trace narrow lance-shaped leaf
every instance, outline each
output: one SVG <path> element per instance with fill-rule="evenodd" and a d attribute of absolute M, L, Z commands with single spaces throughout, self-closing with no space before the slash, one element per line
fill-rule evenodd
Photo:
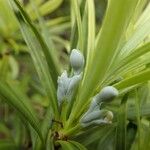
<path fill-rule="evenodd" d="M 39 9 L 34 1 L 35 0 L 30 0 L 30 3 L 32 3 L 34 12 L 36 13 L 38 22 L 39 22 L 39 29 L 41 30 L 41 34 L 43 38 L 43 39 L 47 45 L 49 52 L 50 53 L 52 58 L 53 58 L 53 60 L 55 63 L 55 67 L 57 67 L 56 70 L 60 70 L 58 58 L 57 59 L 58 55 L 57 52 L 51 39 L 52 39 L 49 29 L 46 25 L 46 22 L 41 15 L 39 11 Z M 62 25 L 57 25 L 57 24 L 54 26 L 60 26 Z M 53 29 L 51 26 L 52 30 L 53 30 Z M 51 19 L 50 21 L 52 21 Z"/>
<path fill-rule="evenodd" d="M 150 69 L 149 69 L 145 71 L 144 71 L 133 76 L 129 78 L 125 79 L 114 85 L 114 87 L 115 87 L 120 90 L 121 89 L 123 89 L 137 84 L 148 81 L 149 79 L 150 81 Z"/>
<path fill-rule="evenodd" d="M 29 103 L 28 100 L 26 100 L 24 96 L 20 93 L 21 91 L 16 89 L 16 88 L 13 87 L 8 84 L 1 81 L 0 84 L 0 96 L 5 102 L 14 107 L 17 111 L 18 112 L 26 119 L 35 130 L 43 141 L 43 138 L 41 132 L 39 128 L 39 122 L 37 117 Z"/>
<path fill-rule="evenodd" d="M 122 73 L 121 69 L 122 70 L 123 68 L 123 71 L 125 67 L 130 64 L 133 66 L 134 64 L 132 65 L 131 63 L 140 57 L 148 53 L 149 51 L 150 53 L 150 42 L 147 43 L 141 46 L 134 50 L 131 54 L 126 56 L 127 57 L 122 58 L 121 62 L 116 62 L 114 69 L 110 71 L 112 72 L 109 73 L 108 71 L 106 78 L 107 79 L 108 79 L 113 76 L 115 76 L 120 73 Z M 128 66 L 127 69 L 129 68 Z M 142 62 L 141 63 L 142 65 Z"/>
<path fill-rule="evenodd" d="M 40 5 L 39 6 L 39 11 L 42 16 L 52 13 L 54 11 L 62 4 L 63 0 L 49 0 L 51 1 L 47 1 L 45 2 Z M 28 11 L 31 15 L 32 20 L 33 19 L 36 19 L 37 18 L 36 14 L 37 13 L 33 11 L 32 6 L 28 7 L 27 11 L 28 9 Z"/>
<path fill-rule="evenodd" d="M 93 54 L 93 53 L 95 46 L 94 47 L 95 43 L 95 8 L 94 1 L 92 0 L 88 0 L 87 4 L 88 6 L 88 45 L 87 50 L 88 48 L 87 52 L 87 56 L 89 60 L 90 58 Z"/>
<path fill-rule="evenodd" d="M 79 34 L 77 30 L 78 30 L 77 23 L 77 19 L 76 21 L 74 15 L 75 17 L 75 15 L 73 7 L 74 9 L 74 6 L 72 2 L 71 5 L 72 3 L 71 8 L 71 16 L 72 14 L 71 21 L 72 25 L 71 26 L 71 39 L 70 50 L 71 50 L 77 47 L 77 45 Z M 86 0 L 82 0 L 80 6 L 80 11 L 82 23 L 83 25 L 83 19 L 85 7 Z M 84 38 L 83 35 L 82 37 Z M 83 29 L 84 31 L 84 28 Z"/>
<path fill-rule="evenodd" d="M 59 143 L 61 146 L 62 150 L 75 150 L 75 146 L 72 144 L 66 141 L 62 141 L 60 140 L 56 142 Z"/>
<path fill-rule="evenodd" d="M 135 100 L 136 114 L 137 121 L 138 133 L 138 149 L 141 149 L 141 119 L 140 121 L 141 117 L 140 119 L 141 115 L 140 117 L 141 112 L 140 109 L 141 105 L 140 104 L 141 100 L 139 98 L 138 91 L 136 88 L 135 93 Z"/>
<path fill-rule="evenodd" d="M 31 30 L 31 26 L 28 26 L 25 22 L 23 18 L 21 13 L 15 9 L 14 10 L 16 15 L 21 26 L 20 27 L 21 30 L 24 38 L 26 42 L 30 49 L 30 51 L 29 51 L 33 60 L 35 66 L 40 79 L 43 86 L 46 92 L 46 93 L 50 100 L 50 106 L 51 104 L 57 117 L 58 113 L 57 108 L 56 94 L 56 90 L 54 86 L 53 81 L 50 74 L 49 73 L 48 65 L 45 59 L 45 56 L 43 56 L 43 48 L 39 41 L 38 37 L 34 34 L 33 30 Z M 17 4 L 19 5 L 18 7 L 21 5 Z"/>
<path fill-rule="evenodd" d="M 94 1 L 92 0 L 88 0 L 87 3 L 88 8 L 88 12 L 86 13 L 88 13 L 88 17 L 86 18 L 88 18 L 86 24 L 87 22 L 88 29 L 85 30 L 88 30 L 87 36 L 87 40 L 86 42 L 88 43 L 84 43 L 87 45 L 86 50 L 86 54 L 85 54 L 87 58 L 86 59 L 87 64 L 85 70 L 86 73 L 88 67 L 89 67 L 90 64 L 92 59 L 95 46 L 95 8 Z M 85 23 L 84 28 L 86 25 Z"/>
<path fill-rule="evenodd" d="M 90 145 L 96 141 L 103 140 L 108 136 L 109 132 L 113 133 L 111 132 L 114 131 L 115 127 L 114 123 L 113 125 L 98 126 L 95 128 L 88 127 L 86 131 L 87 132 L 83 132 L 75 137 L 75 141 L 77 141 L 84 145 L 84 146 L 88 147 L 88 145 Z M 91 136 L 88 136 L 89 135 Z"/>
<path fill-rule="evenodd" d="M 41 150 L 42 148 L 45 149 L 46 144 L 45 146 L 47 139 L 48 141 L 51 140 L 46 138 L 49 138 L 48 135 L 50 128 L 51 130 L 52 125 L 53 115 L 51 106 L 49 106 L 46 111 L 46 113 L 43 120 L 41 124 L 41 129 L 42 133 L 45 143 L 43 144 L 37 136 L 37 139 L 35 144 L 35 148 L 33 149 L 37 150 Z"/>
<path fill-rule="evenodd" d="M 72 119 L 78 113 L 78 109 L 83 106 L 84 102 L 92 95 L 96 87 L 101 83 L 112 60 L 116 53 L 117 48 L 119 44 L 119 42 L 127 27 L 129 23 L 131 16 L 133 13 L 135 8 L 138 1 L 139 0 L 132 0 L 134 1 L 126 0 L 127 1 L 122 0 L 116 1 L 117 0 L 112 0 L 108 2 L 108 6 L 107 8 L 105 17 L 100 31 L 100 35 L 97 41 L 98 41 L 95 49 L 93 58 L 91 63 L 86 74 L 85 75 L 84 81 L 81 88 L 80 87 L 80 92 L 78 97 L 76 106 L 72 112 Z"/>
<path fill-rule="evenodd" d="M 77 149 L 82 150 L 86 150 L 88 149 L 81 144 L 75 141 L 69 141 L 70 143 L 74 145 Z"/>
<path fill-rule="evenodd" d="M 0 28 L 1 36 L 7 36 L 5 35 L 10 36 L 12 36 L 12 32 L 13 34 L 15 30 L 16 31 L 17 28 L 18 30 L 18 26 L 17 21 L 14 15 L 13 16 L 13 12 L 10 11 L 11 8 L 9 4 L 8 0 L 1 0 L 0 3 L 0 19 L 1 17 L 0 22 Z M 8 37 L 7 40 L 9 40 Z M 11 25 L 10 23 L 11 21 Z"/>
<path fill-rule="evenodd" d="M 97 149 L 98 150 L 102 148 L 109 149 L 110 149 L 111 146 L 111 149 L 114 145 L 114 139 L 115 129 L 117 128 L 113 129 L 115 128 L 111 129 L 105 132 L 107 133 L 103 133 L 105 134 L 101 137 L 103 138 L 98 139 L 100 140 L 96 142 L 98 142 Z"/>
<path fill-rule="evenodd" d="M 131 37 L 129 38 L 127 42 L 123 47 L 120 54 L 120 55 L 124 56 L 122 55 L 127 55 L 135 49 L 133 48 L 136 48 L 139 44 L 143 42 L 148 35 L 149 37 L 150 32 L 149 27 L 150 29 L 150 13 L 149 15 L 150 7 L 150 2 L 145 9 L 143 13 L 135 25 L 135 30 Z"/>
<path fill-rule="evenodd" d="M 129 0 L 124 1 L 124 0 L 117 1 L 113 0 L 109 1 L 106 13 L 106 15 L 103 22 L 102 27 L 100 32 L 101 32 L 100 36 L 97 43 L 98 43 L 95 49 L 94 54 L 93 61 L 90 67 L 85 78 L 85 83 L 84 83 L 87 92 L 82 91 L 83 94 L 84 92 L 87 96 L 87 93 L 92 93 L 88 91 L 93 91 L 90 89 L 92 89 L 101 82 L 106 72 L 108 67 L 111 62 L 116 50 L 122 35 L 127 27 L 128 23 L 129 23 L 129 19 L 133 12 L 138 0 L 133 0 L 132 2 Z M 91 78 L 91 76 L 95 77 L 93 78 Z M 90 78 L 92 79 L 88 80 Z M 119 20 L 119 24 L 118 22 Z"/>
<path fill-rule="evenodd" d="M 133 51 L 130 55 L 126 56 L 123 60 L 123 62 L 121 62 L 121 64 L 122 66 L 127 64 L 141 56 L 149 52 L 150 52 L 150 42 L 147 43 L 139 47 Z"/>
<path fill-rule="evenodd" d="M 118 112 L 117 126 L 116 135 L 116 149 L 126 150 L 126 106 L 127 108 L 126 103 L 128 98 L 128 94 L 125 94 L 122 100 L 121 105 Z"/>
<path fill-rule="evenodd" d="M 78 36 L 79 34 L 78 39 L 79 48 L 82 52 L 83 48 L 83 37 L 82 39 L 83 34 L 82 29 L 83 31 L 82 26 L 82 24 L 80 10 L 79 4 L 77 0 L 72 0 L 72 10 L 73 8 L 74 15 L 76 19 L 78 31 Z"/>
<path fill-rule="evenodd" d="M 41 47 L 47 62 L 49 69 L 49 71 L 52 77 L 54 84 L 55 85 L 56 85 L 58 73 L 58 71 L 52 56 L 51 55 L 47 45 L 43 39 L 40 33 L 32 22 L 29 16 L 28 15 L 21 6 L 17 0 L 14 0 L 15 3 L 17 8 L 18 8 L 20 12 L 24 19 L 19 18 L 17 18 L 22 20 L 17 20 L 21 23 L 20 21 L 24 22 L 25 24 L 27 23 L 34 34 Z M 16 9 L 15 7 L 14 10 Z M 18 13 L 17 11 L 16 13 Z M 25 18 L 25 22 L 24 20 Z"/>

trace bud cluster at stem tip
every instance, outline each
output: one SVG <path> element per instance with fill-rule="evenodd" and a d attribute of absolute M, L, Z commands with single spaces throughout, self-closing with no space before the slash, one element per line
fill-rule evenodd
<path fill-rule="evenodd" d="M 93 97 L 89 108 L 87 112 L 84 114 L 80 120 L 81 126 L 86 127 L 90 125 L 91 125 L 108 124 L 112 122 L 113 117 L 113 113 L 111 111 L 107 110 L 101 110 L 100 107 L 101 103 L 109 102 L 113 100 L 114 98 L 118 96 L 119 93 L 117 89 L 112 86 L 106 86 L 108 87 L 104 87 L 97 95 Z"/>
<path fill-rule="evenodd" d="M 82 53 L 78 50 L 77 49 L 73 49 L 71 52 L 70 57 L 70 62 L 71 66 L 73 69 L 73 76 L 69 77 L 66 70 L 63 70 L 65 71 L 61 74 L 62 75 L 58 77 L 58 81 L 57 96 L 59 107 L 62 104 L 63 100 L 67 100 L 69 102 L 71 99 L 74 91 L 77 86 L 82 78 L 82 73 L 84 65 L 84 57 Z"/>

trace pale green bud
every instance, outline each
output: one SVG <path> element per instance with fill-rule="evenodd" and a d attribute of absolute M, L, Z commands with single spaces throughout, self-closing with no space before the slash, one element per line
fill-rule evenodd
<path fill-rule="evenodd" d="M 73 49 L 71 52 L 70 59 L 71 66 L 73 69 L 75 74 L 80 74 L 82 72 L 84 65 L 84 57 L 82 53 L 78 50 L 77 49 Z"/>
<path fill-rule="evenodd" d="M 113 115 L 114 114 L 110 111 L 104 110 L 97 110 L 95 111 L 94 111 L 90 113 L 87 114 L 87 113 L 84 114 L 80 120 L 81 125 L 82 127 L 86 127 L 92 125 L 108 124 L 112 123 Z"/>
<path fill-rule="evenodd" d="M 65 70 L 59 78 L 58 76 L 58 82 L 57 80 L 58 84 L 57 93 L 58 104 L 60 105 L 64 99 L 65 99 L 69 101 L 71 98 L 73 94 L 74 90 L 79 83 L 82 78 L 82 74 L 77 75 L 73 75 L 75 76 L 69 78 L 66 71 Z"/>
<path fill-rule="evenodd" d="M 102 110 L 96 110 L 92 112 L 84 115 L 81 119 L 82 122 L 85 123 L 92 122 L 90 121 L 96 120 L 102 118 L 104 118 L 105 114 L 106 116 L 106 111 Z"/>
<path fill-rule="evenodd" d="M 58 83 L 57 94 L 58 104 L 60 105 L 64 99 L 65 99 L 67 95 L 66 95 L 70 81 L 70 79 L 69 79 L 66 71 L 65 71 L 61 74 L 60 78 L 59 76 L 57 81 Z"/>
<path fill-rule="evenodd" d="M 104 87 L 100 92 L 101 93 L 99 93 L 94 97 L 96 100 L 97 104 L 98 104 L 102 102 L 110 102 L 111 101 L 118 96 L 119 93 L 117 89 L 112 86 L 106 86 L 108 87 Z"/>
<path fill-rule="evenodd" d="M 100 92 L 101 93 L 99 93 L 95 96 L 93 98 L 90 105 L 88 110 L 87 113 L 91 112 L 100 108 L 100 105 L 104 102 L 108 102 L 112 100 L 117 96 L 118 96 L 118 90 L 111 86 L 106 86 L 108 87 L 104 87 Z"/>

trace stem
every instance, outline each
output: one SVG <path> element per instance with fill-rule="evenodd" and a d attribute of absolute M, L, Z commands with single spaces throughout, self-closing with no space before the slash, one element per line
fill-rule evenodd
<path fill-rule="evenodd" d="M 67 106 L 68 102 L 65 100 L 62 105 L 61 114 L 61 116 L 60 116 L 63 123 L 66 122 L 66 118 L 67 108 L 68 104 Z"/>

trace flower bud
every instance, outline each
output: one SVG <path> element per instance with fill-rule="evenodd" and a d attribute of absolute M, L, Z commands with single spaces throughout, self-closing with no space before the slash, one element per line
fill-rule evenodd
<path fill-rule="evenodd" d="M 79 83 L 82 78 L 82 74 L 77 75 L 73 75 L 75 76 L 69 78 L 66 71 L 65 70 L 59 78 L 58 76 L 58 80 L 57 83 L 58 81 L 57 96 L 59 107 L 60 105 L 65 98 L 66 100 L 70 101 L 71 98 L 73 94 L 74 90 Z"/>
<path fill-rule="evenodd" d="M 58 83 L 57 94 L 58 104 L 60 105 L 62 102 L 66 97 L 66 95 L 70 81 L 70 79 L 69 79 L 66 71 L 64 71 L 60 77 L 59 76 L 57 81 Z"/>
<path fill-rule="evenodd" d="M 92 122 L 90 121 L 96 120 L 101 118 L 105 118 L 103 117 L 106 116 L 106 111 L 104 110 L 98 110 L 94 111 L 90 113 L 84 115 L 81 119 L 82 122 L 85 123 Z"/>
<path fill-rule="evenodd" d="M 109 102 L 113 100 L 114 98 L 118 96 L 118 94 L 119 94 L 117 89 L 112 86 L 106 86 L 108 87 L 104 87 L 100 92 L 100 93 L 95 96 L 96 101 L 98 104 L 102 102 Z"/>
<path fill-rule="evenodd" d="M 87 114 L 87 113 L 84 114 L 80 121 L 82 127 L 86 127 L 92 125 L 108 124 L 112 123 L 113 115 L 114 114 L 110 111 L 104 110 L 98 110 L 100 111 L 96 110 L 98 111 L 94 111 L 92 112 Z"/>
<path fill-rule="evenodd" d="M 71 52 L 70 59 L 71 66 L 73 69 L 75 74 L 80 74 L 82 71 L 84 64 L 84 57 L 82 53 L 78 50 L 77 49 L 73 49 Z"/>
<path fill-rule="evenodd" d="M 90 105 L 88 110 L 87 113 L 90 113 L 96 110 L 99 110 L 100 106 L 101 105 L 98 105 L 95 98 L 93 98 Z"/>
<path fill-rule="evenodd" d="M 82 78 L 82 74 L 78 74 L 80 75 L 74 75 L 74 76 L 70 78 L 70 81 L 68 86 L 67 95 L 70 95 L 72 92 L 77 86 Z"/>

